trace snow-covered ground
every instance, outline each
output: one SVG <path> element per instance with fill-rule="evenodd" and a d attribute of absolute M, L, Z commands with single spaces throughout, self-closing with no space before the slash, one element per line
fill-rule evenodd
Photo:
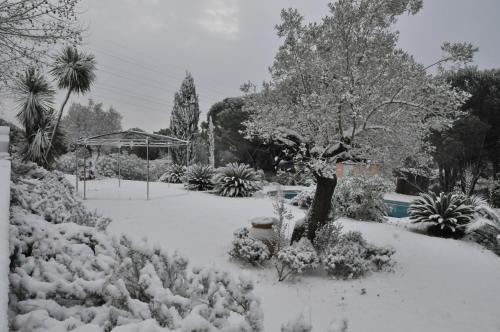
<path fill-rule="evenodd" d="M 397 251 L 394 257 L 398 263 L 395 273 L 377 273 L 360 280 L 350 281 L 333 280 L 321 275 L 306 275 L 291 281 L 279 283 L 273 269 L 261 270 L 241 265 L 231 261 L 226 253 L 232 239 L 232 233 L 237 228 L 248 225 L 247 221 L 253 217 L 272 216 L 272 200 L 262 194 L 260 198 L 224 198 L 206 193 L 188 192 L 179 185 L 151 183 L 151 201 L 144 200 L 146 188 L 145 182 L 123 181 L 120 189 L 116 179 L 87 182 L 87 206 L 113 219 L 108 231 L 116 234 L 125 233 L 134 238 L 145 238 L 173 252 L 177 250 L 189 259 L 193 265 L 217 266 L 239 273 L 245 273 L 252 276 L 256 284 L 256 294 L 261 298 L 264 310 L 266 331 L 279 331 L 280 325 L 302 312 L 314 325 L 314 331 L 324 331 L 328 323 L 334 319 L 348 318 L 350 332 L 382 331 L 386 332 L 439 331 L 467 332 L 472 331 L 500 331 L 500 258 L 474 244 L 453 240 L 434 238 L 417 234 L 393 225 L 343 220 L 344 229 L 361 231 L 368 240 L 378 245 L 392 245 Z M 298 219 L 303 216 L 303 210 L 292 209 Z"/>

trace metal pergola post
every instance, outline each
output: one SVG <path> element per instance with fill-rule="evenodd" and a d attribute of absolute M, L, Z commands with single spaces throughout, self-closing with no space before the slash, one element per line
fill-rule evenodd
<path fill-rule="evenodd" d="M 87 173 L 86 166 L 87 166 L 86 162 L 87 156 L 86 158 L 86 153 L 84 153 L 84 187 L 83 198 L 85 201 L 86 197 L 86 181 Z"/>
<path fill-rule="evenodd" d="M 78 176 L 78 145 L 76 145 L 75 154 L 75 183 L 76 193 L 78 193 L 78 187 L 79 181 Z"/>
<path fill-rule="evenodd" d="M 120 188 L 121 186 L 121 144 L 119 147 L 118 164 L 118 182 Z"/>
<path fill-rule="evenodd" d="M 149 138 L 146 138 L 146 146 L 147 164 L 147 200 L 149 200 L 149 175 L 150 171 L 149 160 Z"/>

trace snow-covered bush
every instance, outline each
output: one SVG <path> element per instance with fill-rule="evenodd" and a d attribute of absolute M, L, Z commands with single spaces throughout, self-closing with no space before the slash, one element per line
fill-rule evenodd
<path fill-rule="evenodd" d="M 229 252 L 229 255 L 234 258 L 242 260 L 248 262 L 253 265 L 260 266 L 266 261 L 270 259 L 271 255 L 267 245 L 261 241 L 249 237 L 249 230 L 245 227 L 234 232 L 234 238 L 232 242 L 232 246 Z"/>
<path fill-rule="evenodd" d="M 139 180 L 144 181 L 147 177 L 147 162 L 133 154 L 129 154 L 121 153 L 123 154 L 113 153 L 114 154 L 104 155 L 99 158 L 95 166 L 97 175 L 107 177 L 118 177 L 118 159 L 120 162 L 120 175 L 122 179 L 129 180 Z"/>
<path fill-rule="evenodd" d="M 302 190 L 295 196 L 290 200 L 290 203 L 301 208 L 308 209 L 312 204 L 314 197 L 316 188 L 314 185 L 313 187 L 309 187 L 306 189 Z"/>
<path fill-rule="evenodd" d="M 340 239 L 343 227 L 341 223 L 332 220 L 326 224 L 317 231 L 316 236 L 313 243 L 317 251 L 321 255 L 328 249 L 338 243 Z"/>
<path fill-rule="evenodd" d="M 212 178 L 214 174 L 213 168 L 209 165 L 196 164 L 191 166 L 187 169 L 186 176 L 186 185 L 187 189 L 191 190 L 204 191 L 209 190 L 213 188 Z"/>
<path fill-rule="evenodd" d="M 168 169 L 159 179 L 159 181 L 169 183 L 182 183 L 184 180 L 186 172 L 186 167 L 182 165 L 178 164 L 172 164 Z"/>
<path fill-rule="evenodd" d="M 278 275 L 278 281 L 282 281 L 292 274 L 300 274 L 309 269 L 313 269 L 318 266 L 319 260 L 316 252 L 310 241 L 304 238 L 297 242 L 278 251 L 275 258 L 275 265 Z"/>
<path fill-rule="evenodd" d="M 391 258 L 395 251 L 389 247 L 377 247 L 366 242 L 360 232 L 350 231 L 340 236 L 338 242 L 325 250 L 321 256 L 321 261 L 325 269 L 329 274 L 338 278 L 347 279 L 351 279 L 358 278 L 365 275 L 368 271 L 374 271 L 389 270 L 393 265 Z"/>
<path fill-rule="evenodd" d="M 59 156 L 55 163 L 55 169 L 67 174 L 74 174 L 75 172 L 75 156 L 74 152 L 70 152 L 63 155 Z M 82 159 L 81 165 L 83 166 L 83 161 Z"/>
<path fill-rule="evenodd" d="M 382 222 L 387 214 L 387 207 L 383 198 L 384 194 L 392 189 L 391 184 L 379 176 L 372 176 L 361 174 L 363 175 L 349 176 L 341 178 L 335 190 L 333 201 L 333 207 L 336 213 L 343 216 L 359 220 L 374 221 Z"/>
<path fill-rule="evenodd" d="M 444 236 L 452 236 L 459 237 L 464 235 L 465 229 L 475 218 L 475 211 L 473 206 L 469 203 L 467 198 L 463 195 L 454 193 L 441 193 L 437 195 L 433 193 L 421 194 L 420 197 L 413 201 L 409 208 L 409 212 L 410 220 L 414 223 L 423 223 L 429 226 L 428 231 L 433 234 Z"/>
<path fill-rule="evenodd" d="M 281 332 L 311 332 L 313 328 L 313 327 L 310 321 L 306 321 L 305 317 L 303 313 L 302 313 L 296 317 L 292 320 L 281 326 Z"/>
<path fill-rule="evenodd" d="M 217 169 L 213 179 L 215 191 L 221 196 L 238 197 L 246 197 L 250 196 L 255 192 L 261 189 L 260 179 L 257 173 L 247 165 L 243 164 L 231 163 L 222 168 Z"/>
<path fill-rule="evenodd" d="M 47 198 L 38 192 L 43 188 L 49 189 L 47 195 L 54 195 L 57 190 L 68 193 L 67 184 L 58 172 L 48 172 L 36 167 L 14 165 L 10 234 L 10 263 L 9 325 L 12 331 L 110 331 L 114 330 L 157 331 L 262 331 L 262 314 L 259 302 L 252 293 L 253 284 L 244 278 L 238 279 L 227 273 L 213 268 L 188 270 L 186 260 L 176 255 L 170 256 L 161 249 L 151 246 L 145 241 L 137 243 L 125 237 L 112 238 L 91 223 L 69 218 L 64 219 L 46 218 L 42 211 L 34 207 L 43 205 Z M 60 200 L 63 211 L 75 212 L 76 208 L 64 210 L 72 201 L 66 194 L 50 198 L 55 201 Z M 25 184 L 31 187 L 20 188 Z"/>
<path fill-rule="evenodd" d="M 71 183 L 65 178 L 64 174 L 58 171 L 49 172 L 33 163 L 24 164 L 14 160 L 12 166 L 11 203 L 22 207 L 32 213 L 40 215 L 47 221 L 53 223 L 60 223 L 71 222 L 82 225 L 97 227 L 104 229 L 110 221 L 108 218 L 103 218 L 85 208 L 81 201 L 74 196 L 74 189 Z"/>

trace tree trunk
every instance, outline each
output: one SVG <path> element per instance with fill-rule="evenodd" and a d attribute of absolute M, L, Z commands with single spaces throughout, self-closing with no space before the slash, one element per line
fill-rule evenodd
<path fill-rule="evenodd" d="M 53 130 L 51 137 L 50 143 L 45 154 L 45 158 L 47 159 L 49 155 L 50 151 L 53 146 L 53 144 L 54 138 L 61 120 L 64 108 L 69 98 L 72 91 L 70 87 L 67 92 L 66 96 L 61 107 L 59 111 L 58 117 Z"/>
<path fill-rule="evenodd" d="M 323 225 L 327 223 L 330 217 L 330 213 L 332 208 L 332 199 L 337 182 L 337 177 L 329 178 L 316 176 L 317 185 L 313 201 L 308 218 L 307 236 L 312 242 L 316 235 L 316 231 L 322 227 Z"/>

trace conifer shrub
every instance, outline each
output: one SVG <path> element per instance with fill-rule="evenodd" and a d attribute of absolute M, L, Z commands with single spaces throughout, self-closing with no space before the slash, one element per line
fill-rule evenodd
<path fill-rule="evenodd" d="M 256 172 L 247 165 L 235 163 L 231 163 L 222 168 L 217 169 L 213 178 L 214 188 L 215 192 L 221 196 L 236 197 L 249 197 L 255 192 L 262 189 L 260 182 L 261 180 Z"/>
<path fill-rule="evenodd" d="M 434 235 L 449 237 L 460 237 L 464 235 L 467 226 L 472 223 L 475 217 L 475 209 L 464 195 L 455 193 L 442 193 L 438 195 L 433 193 L 421 194 L 420 197 L 413 201 L 409 208 L 409 215 L 412 223 L 420 223 L 428 226 L 428 232 Z"/>
<path fill-rule="evenodd" d="M 178 164 L 172 164 L 167 170 L 159 179 L 159 181 L 169 183 L 180 183 L 184 182 L 184 180 L 186 173 L 186 167 L 182 165 Z"/>
<path fill-rule="evenodd" d="M 213 189 L 212 179 L 214 172 L 213 168 L 209 165 L 196 164 L 191 166 L 187 169 L 186 176 L 186 188 L 190 190 L 203 191 L 209 190 Z"/>

